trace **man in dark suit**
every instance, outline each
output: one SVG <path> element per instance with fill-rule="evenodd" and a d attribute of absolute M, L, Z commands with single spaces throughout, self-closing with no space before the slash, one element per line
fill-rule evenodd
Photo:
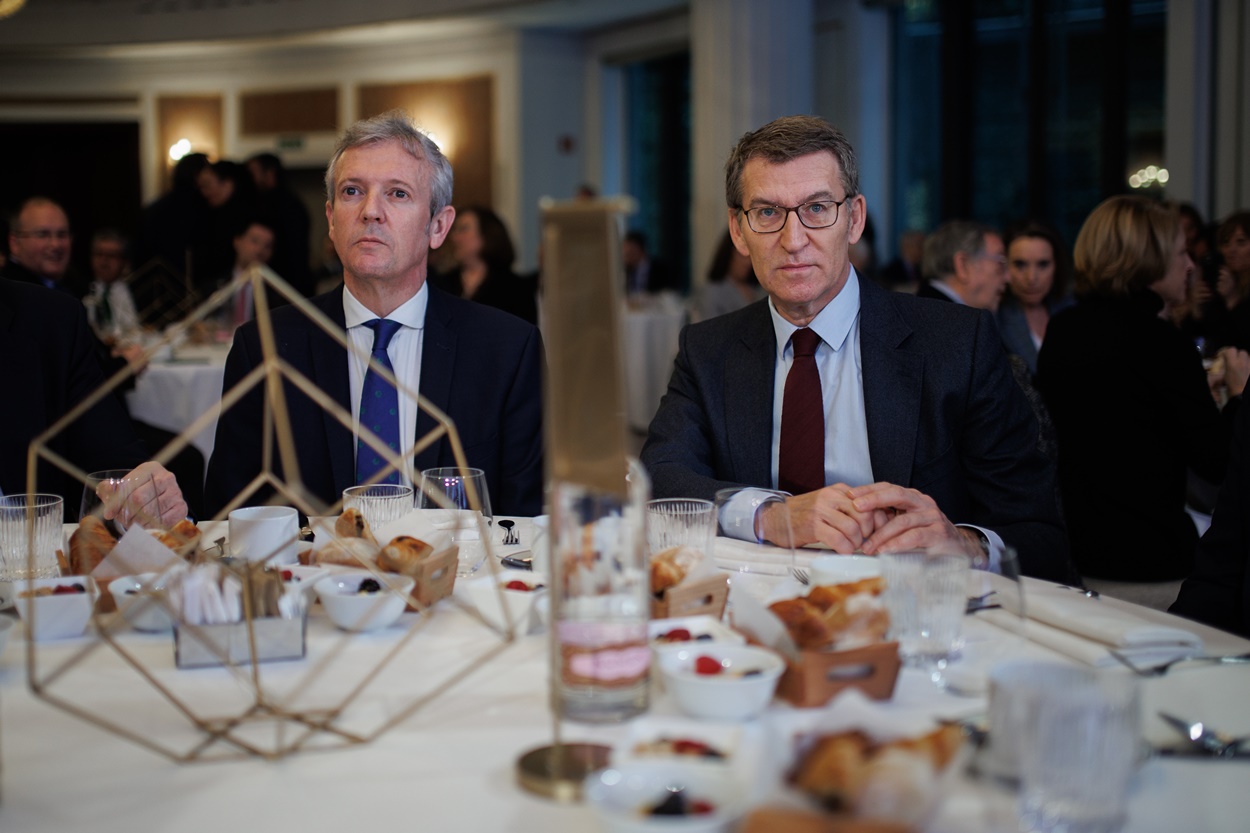
<path fill-rule="evenodd" d="M 7 362 L 5 378 L 10 391 L 8 404 L 0 411 L 0 492 L 21 495 L 27 491 L 27 454 L 31 442 L 106 382 L 82 305 L 67 295 L 35 285 L 0 279 L 0 355 L 21 358 Z M 48 447 L 85 472 L 135 467 L 141 487 L 133 493 L 132 513 L 151 511 L 158 492 L 161 520 L 167 526 L 186 516 L 188 509 L 174 476 L 156 463 L 142 463 L 148 456 L 118 397 L 106 396 L 49 441 Z M 76 521 L 83 485 L 70 475 L 41 458 L 35 484 L 39 491 L 60 495 L 64 500 L 67 519 Z"/>
<path fill-rule="evenodd" d="M 685 329 L 669 389 L 651 426 L 641 459 L 651 473 L 655 495 L 711 498 L 719 488 L 743 485 L 787 490 L 796 545 L 820 541 L 840 552 L 882 552 L 915 549 L 966 553 L 980 566 L 994 568 L 1006 544 L 1016 549 L 1027 574 L 1065 579 L 1070 577 L 1065 539 L 1054 498 L 1052 466 L 1036 451 L 1036 423 L 1012 379 L 993 320 L 986 312 L 889 293 L 855 274 L 847 258 L 867 216 L 852 148 L 839 131 L 817 117 L 787 117 L 744 136 L 726 166 L 729 229 L 738 249 L 748 256 L 769 297 L 738 312 Z M 814 392 L 791 399 L 793 369 L 813 375 Z"/>
<path fill-rule="evenodd" d="M 924 272 L 932 279 L 918 290 L 917 296 L 949 301 L 995 312 L 1008 283 L 1008 269 L 1002 237 L 990 227 L 972 221 L 954 220 L 944 223 L 924 241 Z"/>
<path fill-rule="evenodd" d="M 86 290 L 82 280 L 73 272 L 70 261 L 72 238 L 68 216 L 58 203 L 45 197 L 31 197 L 22 203 L 18 211 L 10 220 L 9 241 L 9 258 L 0 274 L 12 280 L 36 284 L 63 292 L 76 298 L 82 298 Z"/>
<path fill-rule="evenodd" d="M 1183 583 L 1178 597 L 1168 611 L 1250 638 L 1250 493 L 1250 408 L 1242 407 L 1238 414 L 1229 465 L 1212 513 L 1211 525 L 1198 543 L 1194 571 Z"/>
<path fill-rule="evenodd" d="M 415 390 L 454 421 L 469 465 L 484 469 L 493 510 L 500 514 L 535 515 L 543 510 L 543 450 L 541 416 L 542 343 L 536 327 L 497 310 L 459 299 L 433 288 L 426 282 L 429 251 L 443 243 L 453 223 L 451 166 L 439 150 L 400 110 L 354 124 L 340 141 L 326 174 L 330 234 L 344 267 L 344 286 L 312 300 L 363 354 L 381 361 L 374 339 L 390 338 L 384 352 L 400 385 L 391 419 L 400 456 L 407 456 L 436 423 L 416 407 Z M 313 500 L 332 505 L 346 488 L 374 477 L 361 474 L 373 453 L 362 438 L 288 383 L 286 390 L 301 481 Z M 363 422 L 372 372 L 360 354 L 350 354 L 303 313 L 288 305 L 272 311 L 279 355 L 352 415 L 352 424 Z M 205 493 L 211 511 L 218 512 L 261 472 L 264 399 L 258 388 L 221 415 Z M 257 321 L 238 329 L 227 363 L 223 390 L 228 392 L 263 360 Z M 412 482 L 422 468 L 455 465 L 450 443 L 445 436 L 417 454 L 413 465 L 398 472 L 398 482 Z M 283 476 L 281 462 L 275 459 L 275 474 Z"/>

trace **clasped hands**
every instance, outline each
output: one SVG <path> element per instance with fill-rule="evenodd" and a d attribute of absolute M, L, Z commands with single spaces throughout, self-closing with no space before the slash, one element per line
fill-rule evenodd
<path fill-rule="evenodd" d="M 884 482 L 857 487 L 839 484 L 786 499 L 795 547 L 819 542 L 839 553 L 861 552 L 869 556 L 884 552 L 923 551 L 966 554 L 975 560 L 983 554 L 976 531 L 956 527 L 940 510 L 932 498 L 916 490 Z M 785 541 L 783 532 L 769 529 L 770 519 L 764 518 L 764 537 L 775 542 Z"/>

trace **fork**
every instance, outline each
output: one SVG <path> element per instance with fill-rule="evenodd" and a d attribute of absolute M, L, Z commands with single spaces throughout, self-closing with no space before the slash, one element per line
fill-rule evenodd
<path fill-rule="evenodd" d="M 1190 722 L 1165 712 L 1158 712 L 1159 717 L 1192 743 L 1216 757 L 1236 757 L 1243 745 L 1250 741 L 1250 735 L 1234 739 L 1212 729 L 1201 722 Z"/>
<path fill-rule="evenodd" d="M 1250 663 L 1250 653 L 1230 656 L 1205 656 L 1199 655 L 1180 657 L 1152 666 L 1140 666 L 1134 663 L 1121 653 L 1113 649 L 1109 652 L 1115 659 L 1139 676 L 1147 678 L 1163 676 L 1176 664 L 1184 662 L 1204 662 L 1218 664 L 1237 664 Z"/>
<path fill-rule="evenodd" d="M 792 566 L 790 569 L 792 576 L 803 585 L 806 586 L 810 585 L 810 577 L 807 571 L 801 568 Z"/>

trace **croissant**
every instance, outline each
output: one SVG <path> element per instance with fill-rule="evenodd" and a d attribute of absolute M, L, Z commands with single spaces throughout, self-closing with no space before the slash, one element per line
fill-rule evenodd
<path fill-rule="evenodd" d="M 102 519 L 92 514 L 84 517 L 70 539 L 70 574 L 81 575 L 88 575 L 104 560 L 116 545 L 117 541 L 109 531 Z"/>
<path fill-rule="evenodd" d="M 341 538 L 358 538 L 363 539 L 376 546 L 378 545 L 364 516 L 356 508 L 349 508 L 344 510 L 335 522 L 335 534 Z"/>

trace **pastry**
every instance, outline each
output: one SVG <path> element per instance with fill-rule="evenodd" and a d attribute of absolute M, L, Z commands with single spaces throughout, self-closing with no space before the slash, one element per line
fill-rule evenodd
<path fill-rule="evenodd" d="M 685 578 L 685 571 L 675 561 L 672 550 L 667 550 L 657 555 L 651 560 L 650 571 L 650 580 L 651 592 L 658 597 L 668 589 L 680 583 Z"/>
<path fill-rule="evenodd" d="M 314 552 L 316 563 L 335 564 L 357 568 L 374 564 L 378 553 L 378 547 L 374 544 L 361 538 L 351 537 L 331 539 L 323 548 Z"/>
<path fill-rule="evenodd" d="M 117 541 L 109 531 L 103 520 L 93 514 L 84 517 L 70 539 L 70 556 L 69 561 L 71 574 L 88 575 L 104 560 L 116 545 Z"/>
<path fill-rule="evenodd" d="M 201 533 L 197 526 L 187 519 L 183 519 L 168 531 L 159 532 L 156 537 L 163 545 L 176 552 L 185 555 L 193 550 L 193 545 L 198 542 Z"/>
<path fill-rule="evenodd" d="M 349 508 L 344 510 L 335 522 L 335 534 L 340 538 L 354 538 L 363 539 L 377 547 L 377 542 L 372 533 L 368 522 L 359 510 L 353 508 Z"/>
<path fill-rule="evenodd" d="M 818 739 L 803 758 L 793 778 L 796 786 L 814 798 L 827 809 L 835 811 L 852 808 L 862 783 L 871 743 L 866 735 L 856 730 L 825 736 Z"/>
<path fill-rule="evenodd" d="M 414 537 L 404 535 L 395 538 L 378 552 L 377 563 L 380 570 L 415 576 L 421 565 L 433 552 L 433 545 Z"/>
<path fill-rule="evenodd" d="M 829 646 L 834 637 L 834 631 L 818 607 L 803 598 L 795 598 L 776 602 L 768 607 L 783 623 L 797 647 L 803 650 L 823 648 Z"/>

